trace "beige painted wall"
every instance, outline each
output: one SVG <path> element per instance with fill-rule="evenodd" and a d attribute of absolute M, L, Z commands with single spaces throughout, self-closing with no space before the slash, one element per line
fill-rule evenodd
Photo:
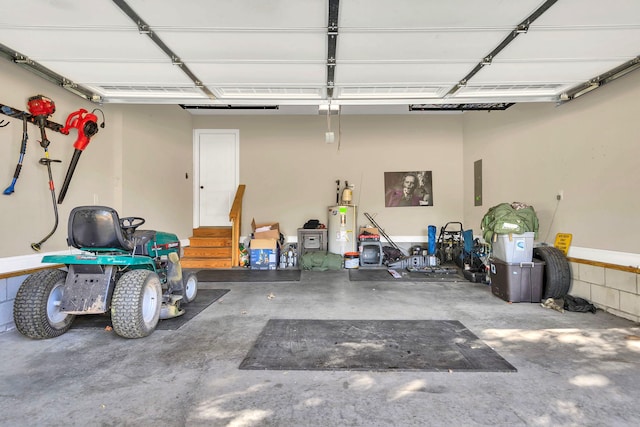
<path fill-rule="evenodd" d="M 192 234 L 192 130 L 197 128 L 240 129 L 241 182 L 247 185 L 242 235 L 248 234 L 250 220 L 279 221 L 285 234 L 291 237 L 308 218 L 326 219 L 326 208 L 335 201 L 335 179 L 356 184 L 354 199 L 359 207 L 359 224 L 365 222 L 362 212 L 370 212 L 391 236 L 426 236 L 426 227 L 431 224 L 440 227 L 449 221 L 460 221 L 478 233 L 481 218 L 489 207 L 504 201 L 521 201 L 534 205 L 541 221 L 541 240 L 552 240 L 557 231 L 574 233 L 574 246 L 638 253 L 640 200 L 635 196 L 640 185 L 640 130 L 639 115 L 640 76 L 637 72 L 563 106 L 519 104 L 504 112 L 405 116 L 332 116 L 332 130 L 339 134 L 340 144 L 325 144 L 323 135 L 327 129 L 326 116 L 192 116 L 175 106 L 106 105 L 107 126 L 96 135 L 83 155 L 64 203 L 60 206 L 60 224 L 57 232 L 43 247 L 43 251 L 66 250 L 66 221 L 71 207 L 95 202 L 113 206 L 123 214 L 147 217 L 149 227 L 176 232 L 183 240 Z M 29 245 L 45 236 L 54 224 L 45 168 L 37 163 L 42 154 L 37 127 L 29 125 L 29 143 L 23 169 L 13 196 L 0 195 L 0 258 L 34 253 Z M 93 109 L 93 105 L 5 61 L 0 61 L 1 103 L 25 110 L 27 97 L 41 93 L 54 99 L 58 108 L 52 119 L 63 123 L 68 114 L 80 108 Z M 384 171 L 433 170 L 435 207 L 384 208 L 383 192 Z M 10 183 L 18 157 L 22 122 L 0 115 L 12 124 L 0 130 L 0 190 Z M 63 161 L 53 165 L 56 186 L 61 187 L 77 133 L 65 136 L 49 131 L 51 157 Z M 473 161 L 483 158 L 484 176 L 484 207 L 473 207 Z M 551 227 L 556 192 L 562 189 L 565 193 Z"/>
<path fill-rule="evenodd" d="M 465 224 L 479 226 L 483 216 L 490 207 L 502 202 L 520 201 L 533 205 L 539 215 L 540 229 L 539 240 L 553 244 L 557 232 L 573 233 L 572 246 L 633 253 L 640 253 L 640 199 L 637 194 L 640 184 L 640 73 L 634 73 L 607 85 L 596 91 L 561 106 L 542 104 L 519 104 L 503 112 L 477 112 L 464 114 L 464 198 Z M 473 207 L 473 162 L 479 159 L 483 161 L 484 203 L 482 207 Z M 558 203 L 555 196 L 559 190 L 564 190 L 564 199 Z"/>
<path fill-rule="evenodd" d="M 0 194 L 0 233 L 2 240 L 0 247 L 0 256 L 12 256 L 34 253 L 30 245 L 41 240 L 52 230 L 54 223 L 53 207 L 48 182 L 47 168 L 37 162 L 44 156 L 44 151 L 40 146 L 40 133 L 37 126 L 28 123 L 28 142 L 22 170 L 13 194 L 9 196 Z M 95 196 L 101 203 L 115 204 L 116 190 L 114 178 L 121 166 L 120 159 L 112 156 L 111 140 L 117 139 L 122 127 L 117 121 L 110 122 L 110 108 L 104 107 L 108 125 L 96 135 L 81 156 L 63 204 L 59 205 L 59 225 L 57 231 L 42 247 L 42 251 L 48 251 L 66 249 L 66 224 L 69 212 L 75 205 L 93 204 Z M 27 102 L 29 97 L 39 94 L 45 95 L 55 101 L 56 111 L 49 120 L 64 124 L 68 115 L 82 107 L 91 112 L 96 106 L 6 61 L 0 61 L 0 84 L 3 88 L 0 102 L 19 110 L 27 110 Z M 10 121 L 10 125 L 0 129 L 0 184 L 2 192 L 10 184 L 18 159 L 22 137 L 22 121 L 0 114 L 0 119 Z M 50 141 L 49 150 L 51 159 L 61 160 L 61 163 L 52 163 L 53 178 L 58 193 L 61 187 L 73 152 L 73 144 L 78 136 L 75 129 L 66 136 L 47 129 L 47 136 Z"/>
<path fill-rule="evenodd" d="M 122 216 L 143 216 L 147 221 L 141 229 L 153 229 L 176 233 L 182 240 L 192 235 L 193 220 L 193 157 L 192 153 L 193 141 L 191 115 L 178 106 L 123 105 L 118 107 L 123 116 L 122 155 L 123 162 L 122 181 Z"/>
<path fill-rule="evenodd" d="M 240 181 L 247 186 L 244 201 L 242 235 L 250 233 L 250 222 L 253 217 L 258 222 L 280 222 L 283 234 L 296 237 L 296 230 L 309 219 L 318 219 L 326 224 L 328 207 L 336 202 L 336 180 L 355 184 L 353 199 L 358 208 L 358 224 L 363 225 L 367 220 L 362 213 L 369 212 L 389 234 L 395 236 L 426 236 L 428 225 L 462 220 L 462 132 L 460 115 L 422 115 L 412 117 L 402 116 L 332 116 L 331 125 L 337 140 L 334 144 L 325 144 L 326 116 L 194 116 L 193 124 L 195 129 L 240 129 Z M 384 171 L 432 170 L 433 174 L 434 207 L 384 208 Z"/>
<path fill-rule="evenodd" d="M 56 111 L 50 120 L 63 124 L 69 114 L 81 108 L 91 111 L 99 106 L 104 111 L 107 125 L 96 134 L 81 156 L 63 204 L 59 205 L 59 225 L 54 235 L 42 245 L 42 253 L 66 249 L 67 223 L 69 212 L 75 206 L 97 204 L 112 206 L 123 216 L 140 216 L 148 219 L 146 227 L 178 233 L 180 238 L 187 239 L 192 233 L 192 134 L 191 115 L 176 106 L 120 106 L 114 105 L 96 106 L 6 61 L 0 61 L 0 84 L 3 89 L 0 103 L 26 111 L 28 97 L 38 94 L 43 94 L 55 101 Z M 13 194 L 9 196 L 0 194 L 0 257 L 6 257 L 35 254 L 30 244 L 39 241 L 53 229 L 54 219 L 46 167 L 37 163 L 44 153 L 39 144 L 40 136 L 37 126 L 28 123 L 29 140 L 22 170 Z M 5 128 L 0 128 L 0 185 L 2 192 L 10 184 L 18 159 L 22 134 L 22 121 L 0 114 L 0 118 L 12 122 Z M 49 130 L 47 135 L 51 143 L 49 147 L 50 157 L 63 162 L 52 164 L 55 185 L 58 193 L 62 185 L 77 136 L 76 129 L 66 136 Z M 189 173 L 189 179 L 185 179 L 185 173 Z"/>

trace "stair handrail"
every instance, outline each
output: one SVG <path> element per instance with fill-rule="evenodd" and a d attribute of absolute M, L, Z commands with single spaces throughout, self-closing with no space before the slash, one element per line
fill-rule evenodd
<path fill-rule="evenodd" d="M 232 241 L 231 245 L 232 257 L 232 267 L 235 267 L 239 265 L 239 241 L 241 229 L 242 203 L 244 192 L 246 187 L 244 184 L 240 184 L 237 189 L 229 215 L 229 219 L 232 223 Z"/>

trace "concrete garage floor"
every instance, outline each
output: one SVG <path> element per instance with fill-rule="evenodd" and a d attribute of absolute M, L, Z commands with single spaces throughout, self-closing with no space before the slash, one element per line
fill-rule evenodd
<path fill-rule="evenodd" d="M 637 426 L 640 419 L 640 342 L 631 338 L 640 336 L 638 324 L 604 313 L 561 313 L 528 303 L 508 304 L 491 295 L 487 285 L 470 283 L 380 282 L 349 282 L 347 271 L 303 272 L 301 282 L 273 283 L 200 283 L 201 288 L 227 288 L 232 290 L 177 331 L 156 330 L 149 338 L 128 341 L 102 329 L 73 329 L 59 338 L 41 341 L 29 340 L 14 330 L 0 335 L 0 420 L 0 424 L 15 426 L 444 426 Z M 330 319 L 457 319 L 519 370 L 514 373 L 315 371 L 254 371 L 237 369 L 269 318 Z"/>

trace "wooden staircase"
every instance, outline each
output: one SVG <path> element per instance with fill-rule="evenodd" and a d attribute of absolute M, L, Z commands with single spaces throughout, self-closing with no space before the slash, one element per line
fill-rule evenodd
<path fill-rule="evenodd" d="M 190 246 L 184 248 L 184 253 L 181 259 L 181 264 L 182 268 L 200 269 L 227 268 L 232 268 L 232 227 L 201 227 L 193 230 L 193 235 L 190 239 Z"/>
<path fill-rule="evenodd" d="M 190 246 L 184 248 L 184 252 L 181 261 L 182 268 L 199 269 L 228 269 L 239 265 L 239 242 L 241 225 L 242 201 L 246 186 L 242 184 L 238 186 L 231 209 L 229 213 L 229 220 L 233 225 L 230 227 L 200 227 L 193 230 L 193 235 L 190 239 Z"/>

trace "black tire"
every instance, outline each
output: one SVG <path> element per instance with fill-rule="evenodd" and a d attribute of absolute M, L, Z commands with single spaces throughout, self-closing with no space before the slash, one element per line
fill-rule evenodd
<path fill-rule="evenodd" d="M 117 282 L 114 291 L 111 304 L 111 318 L 114 331 L 120 336 L 127 338 L 140 338 L 150 335 L 155 329 L 159 320 L 162 303 L 162 289 L 159 277 L 156 273 L 148 270 L 133 270 L 123 274 Z"/>
<path fill-rule="evenodd" d="M 183 295 L 182 303 L 188 304 L 196 299 L 198 290 L 198 281 L 196 273 L 188 273 L 183 275 L 183 291 L 182 295 Z"/>
<path fill-rule="evenodd" d="M 552 246 L 541 246 L 533 248 L 533 257 L 545 261 L 543 280 L 543 299 L 552 298 L 561 298 L 568 294 L 571 282 L 571 276 L 570 265 L 563 252 Z"/>
<path fill-rule="evenodd" d="M 45 339 L 57 337 L 68 331 L 76 315 L 67 314 L 60 311 L 60 302 L 66 279 L 67 273 L 61 270 L 43 270 L 29 276 L 21 285 L 14 300 L 13 315 L 17 330 L 22 334 L 33 339 Z"/>

